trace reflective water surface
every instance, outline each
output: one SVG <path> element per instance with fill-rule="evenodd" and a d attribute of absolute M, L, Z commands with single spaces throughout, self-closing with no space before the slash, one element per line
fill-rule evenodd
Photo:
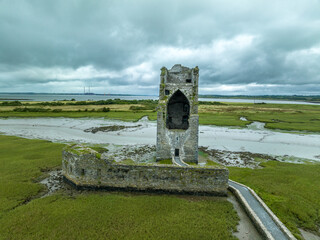
<path fill-rule="evenodd" d="M 133 122 L 126 122 L 114 120 L 85 118 L 80 119 L 66 118 L 10 118 L 6 119 L 0 119 L 0 132 L 7 135 L 13 135 L 33 139 L 43 139 L 55 142 L 68 142 L 85 143 L 126 145 L 137 144 L 156 144 L 156 122 L 147 120 L 146 118 L 141 119 L 138 124 Z M 320 134 L 313 134 L 280 132 L 264 129 L 263 123 L 254 123 L 243 129 L 212 126 L 199 126 L 199 146 L 207 146 L 212 149 L 235 151 L 245 151 L 279 156 L 296 157 L 320 161 Z M 131 126 L 137 126 L 117 131 L 92 133 L 83 131 L 92 127 L 109 126 L 114 125 Z"/>

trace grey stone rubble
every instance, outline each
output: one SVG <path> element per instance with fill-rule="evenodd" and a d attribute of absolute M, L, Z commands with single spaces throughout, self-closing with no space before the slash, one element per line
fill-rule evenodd
<path fill-rule="evenodd" d="M 48 177 L 39 182 L 47 187 L 48 192 L 44 195 L 41 197 L 43 198 L 51 195 L 58 190 L 62 188 L 61 183 L 62 176 L 61 173 L 63 171 L 59 170 L 56 170 L 49 172 Z"/>

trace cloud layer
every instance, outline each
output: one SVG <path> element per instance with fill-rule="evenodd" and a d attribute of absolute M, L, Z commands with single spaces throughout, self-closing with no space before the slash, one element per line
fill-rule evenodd
<path fill-rule="evenodd" d="M 72 0 L 68 1 L 58 0 L 53 1 L 31 0 L 1 0 L 0 8 L 0 92 L 26 91 L 43 92 L 82 92 L 84 86 L 91 86 L 92 91 L 98 93 L 158 94 L 160 68 L 164 66 L 171 68 L 176 62 L 191 67 L 198 65 L 200 69 L 200 94 L 320 94 L 320 0 L 300 1 L 245 1 L 218 0 L 179 1 L 118 0 L 102 1 Z"/>

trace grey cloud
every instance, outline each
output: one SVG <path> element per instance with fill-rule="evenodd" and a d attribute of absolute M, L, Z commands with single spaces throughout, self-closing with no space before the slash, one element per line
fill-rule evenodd
<path fill-rule="evenodd" d="M 172 1 L 122 0 L 98 1 L 74 0 L 68 1 L 58 0 L 54 1 L 30 0 L 1 0 L 0 8 L 0 91 L 13 91 L 21 89 L 22 85 L 34 86 L 30 90 L 52 88 L 52 82 L 56 81 L 71 91 L 82 81 L 76 73 L 74 78 L 57 79 L 48 74 L 48 69 L 65 71 L 74 70 L 87 66 L 93 66 L 97 71 L 118 73 L 118 76 L 88 76 L 88 80 L 97 86 L 105 85 L 112 87 L 121 86 L 121 91 L 133 92 L 132 86 L 153 88 L 153 94 L 157 94 L 157 88 L 159 81 L 159 70 L 163 65 L 169 67 L 177 62 L 191 67 L 199 65 L 201 73 L 201 83 L 204 88 L 216 85 L 234 85 L 265 84 L 282 85 L 278 88 L 283 93 L 313 93 L 320 88 L 319 78 L 320 74 L 320 17 L 318 13 L 320 2 L 316 0 L 308 1 L 234 1 L 228 0 Z M 228 47 L 221 52 L 211 48 L 220 41 L 232 41 L 239 36 L 254 36 L 252 42 L 241 51 L 241 47 Z M 173 53 L 163 52 L 159 55 L 160 48 L 179 49 L 188 53 L 173 57 Z M 148 64 L 151 77 L 134 68 L 143 63 Z M 247 94 L 257 94 L 257 89 L 248 87 Z M 26 73 L 35 68 L 44 69 L 33 74 Z M 264 92 L 275 91 L 271 88 L 264 87 Z M 125 73 L 132 67 L 136 73 Z M 206 49 L 213 52 L 206 53 Z M 259 94 L 264 94 L 259 90 Z"/>

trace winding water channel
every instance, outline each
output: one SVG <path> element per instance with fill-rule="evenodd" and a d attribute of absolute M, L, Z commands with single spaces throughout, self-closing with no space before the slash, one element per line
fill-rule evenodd
<path fill-rule="evenodd" d="M 78 119 L 70 118 L 8 118 L 6 119 L 0 119 L 0 133 L 34 139 L 43 139 L 55 142 L 70 142 L 83 143 L 106 144 L 128 145 L 145 144 L 156 144 L 156 122 L 142 119 L 138 122 L 126 122 L 114 120 L 85 118 Z M 245 151 L 255 153 L 269 154 L 275 156 L 283 156 L 290 161 L 295 158 L 299 158 L 320 161 L 320 134 L 313 134 L 282 132 L 264 129 L 262 123 L 254 123 L 247 128 L 239 129 L 235 128 L 211 126 L 199 126 L 199 146 L 206 146 L 212 149 L 234 151 Z M 113 125 L 128 126 L 133 126 L 117 131 L 92 133 L 83 131 L 92 127 L 115 126 Z"/>

